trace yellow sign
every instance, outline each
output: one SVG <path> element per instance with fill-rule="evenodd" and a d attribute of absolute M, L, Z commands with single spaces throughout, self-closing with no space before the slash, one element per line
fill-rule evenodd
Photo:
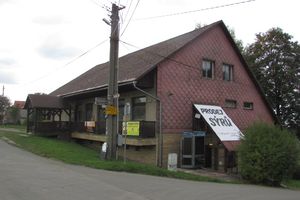
<path fill-rule="evenodd" d="M 140 122 L 136 121 L 129 121 L 131 122 L 127 122 L 127 135 L 132 136 L 139 136 L 139 134 Z"/>
<path fill-rule="evenodd" d="M 106 115 L 117 115 L 117 108 L 113 106 L 107 106 L 105 111 Z"/>

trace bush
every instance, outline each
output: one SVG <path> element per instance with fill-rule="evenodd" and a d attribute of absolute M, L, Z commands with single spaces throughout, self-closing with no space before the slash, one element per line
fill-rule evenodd
<path fill-rule="evenodd" d="M 244 179 L 248 180 L 253 183 L 261 183 L 271 185 L 279 185 L 283 180 L 288 178 L 292 175 L 296 168 L 300 153 L 299 142 L 295 135 L 292 134 L 287 131 L 274 126 L 260 123 L 257 123 L 247 129 L 244 137 L 239 148 L 239 163 L 241 175 Z"/>

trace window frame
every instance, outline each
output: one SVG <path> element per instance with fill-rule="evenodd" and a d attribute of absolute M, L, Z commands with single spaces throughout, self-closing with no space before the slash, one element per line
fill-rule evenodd
<path fill-rule="evenodd" d="M 93 103 L 86 103 L 85 106 L 85 121 L 92 121 L 93 119 Z"/>
<path fill-rule="evenodd" d="M 147 100 L 146 96 L 140 96 L 136 97 L 132 97 L 131 102 L 132 100 L 131 106 L 132 104 L 131 109 L 131 119 L 134 121 L 141 121 L 146 120 L 146 106 Z M 137 116 L 136 116 L 134 111 L 136 107 L 137 106 L 144 106 L 144 116 L 142 117 L 138 117 L 137 119 Z M 145 102 L 140 102 L 136 103 L 135 101 L 136 99 L 140 99 L 141 98 L 145 98 Z"/>
<path fill-rule="evenodd" d="M 237 101 L 232 99 L 225 99 L 224 106 L 225 108 L 236 109 L 237 107 Z M 234 106 L 230 106 L 226 103 L 234 103 Z"/>
<path fill-rule="evenodd" d="M 225 63 L 223 63 L 222 66 L 222 77 L 223 75 L 222 79 L 225 81 L 228 81 L 229 82 L 234 80 L 234 65 Z M 226 78 L 225 73 L 228 71 L 225 71 L 225 69 L 227 66 L 229 70 L 228 73 L 228 77 L 229 77 L 227 80 L 227 76 Z"/>
<path fill-rule="evenodd" d="M 202 62 L 201 70 L 202 76 L 203 78 L 210 79 L 214 79 L 215 75 L 215 61 L 208 59 L 203 59 Z M 209 65 L 211 69 L 211 76 L 212 77 L 208 76 L 208 73 L 209 75 L 208 70 L 204 69 L 204 65 L 205 63 L 209 63 Z"/>
<path fill-rule="evenodd" d="M 254 110 L 254 103 L 252 102 L 246 101 L 244 102 L 243 103 L 243 109 L 246 110 Z M 249 107 L 245 106 L 245 104 L 248 104 L 252 106 Z"/>

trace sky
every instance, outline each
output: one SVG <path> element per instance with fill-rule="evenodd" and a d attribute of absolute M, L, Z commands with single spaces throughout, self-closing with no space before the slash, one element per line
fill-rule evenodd
<path fill-rule="evenodd" d="M 300 19 L 299 8 L 300 2 L 296 0 L 275 1 L 271 0 L 153 0 L 121 0 L 117 1 L 107 0 L 0 0 L 0 78 L 1 94 L 4 85 L 4 95 L 8 97 L 12 103 L 16 100 L 21 100 L 25 101 L 28 94 L 38 93 L 49 93 L 100 63 L 107 62 L 109 58 L 109 44 L 110 26 L 104 22 L 102 18 L 109 19 L 109 12 L 112 2 L 126 7 L 120 11 L 120 40 L 135 46 L 130 46 L 120 43 L 120 56 L 193 30 L 197 24 L 206 25 L 221 20 L 228 26 L 234 30 L 237 38 L 243 41 L 244 45 L 255 42 L 255 34 L 265 32 L 273 27 L 279 27 L 294 37 L 294 41 L 300 41 L 300 32 L 298 20 Z M 169 16 L 162 16 L 175 13 L 182 13 Z M 238 4 L 234 3 L 246 1 L 248 2 Z M 236 4 L 229 6 L 222 5 Z"/>

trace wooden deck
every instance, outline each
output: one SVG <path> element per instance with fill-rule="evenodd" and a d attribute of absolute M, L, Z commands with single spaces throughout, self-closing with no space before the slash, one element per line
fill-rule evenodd
<path fill-rule="evenodd" d="M 136 146 L 155 146 L 156 144 L 156 138 L 149 138 L 127 137 L 126 142 L 127 145 Z M 106 135 L 99 135 L 91 133 L 83 133 L 73 132 L 71 135 L 72 138 L 88 140 L 102 142 L 106 142 Z"/>

